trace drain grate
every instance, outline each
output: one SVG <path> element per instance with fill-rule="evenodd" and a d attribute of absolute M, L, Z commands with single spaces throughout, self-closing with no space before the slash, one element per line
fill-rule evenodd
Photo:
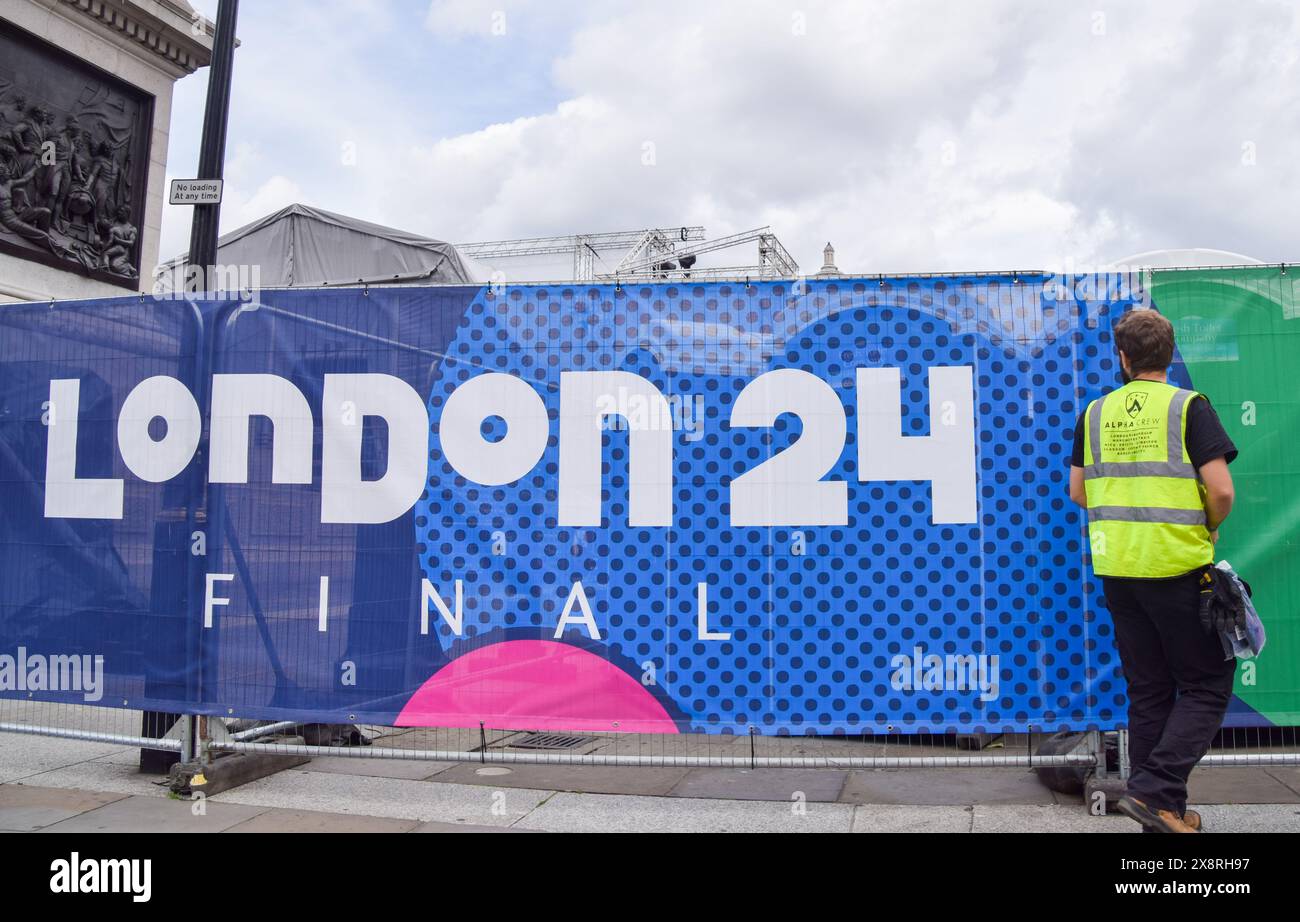
<path fill-rule="evenodd" d="M 516 740 L 506 743 L 509 748 L 541 750 L 572 750 L 591 743 L 595 742 L 595 738 L 590 736 L 568 735 L 552 733 L 534 733 L 525 734 Z"/>

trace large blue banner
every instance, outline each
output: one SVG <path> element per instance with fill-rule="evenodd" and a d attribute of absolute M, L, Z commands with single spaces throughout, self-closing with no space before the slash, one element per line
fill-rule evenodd
<path fill-rule="evenodd" d="M 1063 278 L 1004 275 L 730 284 L 262 291 L 255 298 L 195 301 L 134 298 L 0 309 L 0 695 L 225 716 L 406 725 L 674 732 L 851 733 L 1034 730 L 1114 726 L 1124 720 L 1124 688 L 1079 515 L 1067 498 L 1069 442 L 1080 407 L 1117 383 L 1110 326 L 1143 295 L 1131 276 Z"/>

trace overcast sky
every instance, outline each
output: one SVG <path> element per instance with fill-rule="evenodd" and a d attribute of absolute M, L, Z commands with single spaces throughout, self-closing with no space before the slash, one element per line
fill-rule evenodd
<path fill-rule="evenodd" d="M 588 0 L 247 0 L 242 4 L 227 163 L 223 232 L 297 201 L 453 242 L 702 223 L 712 237 L 769 224 L 807 271 L 816 271 L 825 241 L 834 241 L 842 271 L 877 272 L 1086 266 L 1157 248 L 1221 248 L 1272 262 L 1298 259 L 1300 178 L 1300 5 L 1290 0 L 1132 0 L 1092 3 L 781 0 Z M 194 176 L 206 83 L 203 71 L 178 83 L 171 128 L 170 175 Z M 190 210 L 169 207 L 164 220 L 163 259 L 187 248 Z M 212 17 L 217 0 L 195 0 Z"/>

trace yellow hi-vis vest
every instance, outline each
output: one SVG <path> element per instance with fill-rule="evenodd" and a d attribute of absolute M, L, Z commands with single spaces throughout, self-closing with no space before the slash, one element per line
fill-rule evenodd
<path fill-rule="evenodd" d="M 1084 473 L 1093 568 L 1099 576 L 1159 578 L 1183 575 L 1213 562 L 1213 546 L 1207 528 L 1204 487 L 1185 447 L 1186 415 L 1191 400 L 1199 394 L 1160 382 L 1136 380 L 1090 404 L 1085 414 Z"/>

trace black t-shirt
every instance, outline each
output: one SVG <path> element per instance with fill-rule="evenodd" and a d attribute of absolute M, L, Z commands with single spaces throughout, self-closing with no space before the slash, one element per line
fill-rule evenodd
<path fill-rule="evenodd" d="M 1237 457 L 1238 450 L 1226 432 L 1216 412 L 1211 405 L 1209 399 L 1202 395 L 1192 401 L 1188 408 L 1185 438 L 1186 447 L 1193 466 L 1198 469 L 1211 461 L 1223 456 L 1229 464 Z M 1085 408 L 1075 427 L 1071 465 L 1083 468 L 1085 458 L 1084 445 Z"/>

